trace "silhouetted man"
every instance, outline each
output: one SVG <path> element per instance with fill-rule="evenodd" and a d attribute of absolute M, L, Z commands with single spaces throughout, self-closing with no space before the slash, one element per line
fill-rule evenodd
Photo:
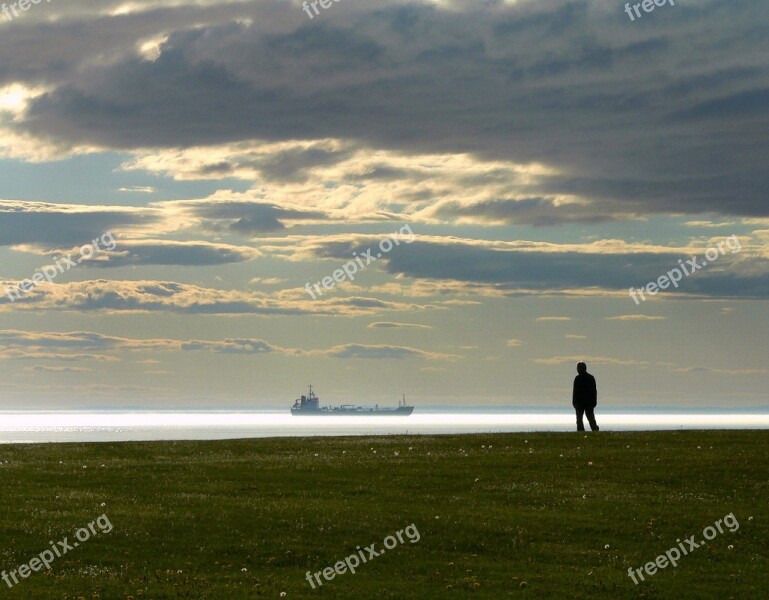
<path fill-rule="evenodd" d="M 597 390 L 595 378 L 587 372 L 586 364 L 580 361 L 577 365 L 578 374 L 574 379 L 572 404 L 576 411 L 577 431 L 585 431 L 583 421 L 583 414 L 586 415 L 592 431 L 598 431 L 599 428 L 595 420 L 594 409 L 597 404 Z"/>

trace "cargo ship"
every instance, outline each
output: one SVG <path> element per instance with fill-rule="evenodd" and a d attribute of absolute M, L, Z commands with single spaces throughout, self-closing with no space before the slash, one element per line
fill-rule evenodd
<path fill-rule="evenodd" d="M 397 408 L 379 408 L 377 404 L 373 407 L 367 407 L 352 405 L 328 406 L 321 407 L 319 398 L 313 391 L 310 385 L 308 395 L 301 395 L 295 402 L 291 409 L 291 414 L 295 416 L 410 416 L 415 408 L 406 404 L 405 395 L 399 403 Z"/>

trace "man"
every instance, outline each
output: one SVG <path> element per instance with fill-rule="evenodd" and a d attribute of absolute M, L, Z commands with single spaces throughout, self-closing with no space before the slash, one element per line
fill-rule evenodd
<path fill-rule="evenodd" d="M 583 414 L 586 415 L 592 431 L 598 431 L 599 428 L 595 420 L 594 409 L 597 404 L 597 390 L 595 378 L 587 372 L 587 368 L 585 362 L 578 362 L 577 367 L 578 374 L 574 380 L 572 404 L 576 411 L 577 427 L 577 431 L 585 431 L 583 420 Z"/>

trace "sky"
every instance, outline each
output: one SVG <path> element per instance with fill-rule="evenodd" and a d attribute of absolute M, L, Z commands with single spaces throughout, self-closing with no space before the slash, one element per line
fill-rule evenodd
<path fill-rule="evenodd" d="M 395 404 L 403 395 L 416 406 L 569 407 L 576 361 L 584 360 L 598 381 L 599 408 L 664 407 L 750 409 L 768 406 L 767 313 L 769 294 L 769 39 L 765 36 L 769 5 L 759 0 L 677 0 L 646 12 L 609 0 L 341 0 L 313 7 L 294 0 L 44 1 L 0 15 L 0 393 L 1 409 L 120 407 L 287 408 L 311 383 L 324 403 Z"/>

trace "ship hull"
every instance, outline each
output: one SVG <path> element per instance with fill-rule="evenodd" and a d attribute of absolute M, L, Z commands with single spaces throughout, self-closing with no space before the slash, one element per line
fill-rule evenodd
<path fill-rule="evenodd" d="M 402 416 L 408 416 L 412 414 L 414 407 L 409 406 L 392 409 L 384 409 L 357 407 L 353 408 L 325 407 L 316 409 L 312 408 L 291 408 L 291 414 L 295 416 Z"/>

